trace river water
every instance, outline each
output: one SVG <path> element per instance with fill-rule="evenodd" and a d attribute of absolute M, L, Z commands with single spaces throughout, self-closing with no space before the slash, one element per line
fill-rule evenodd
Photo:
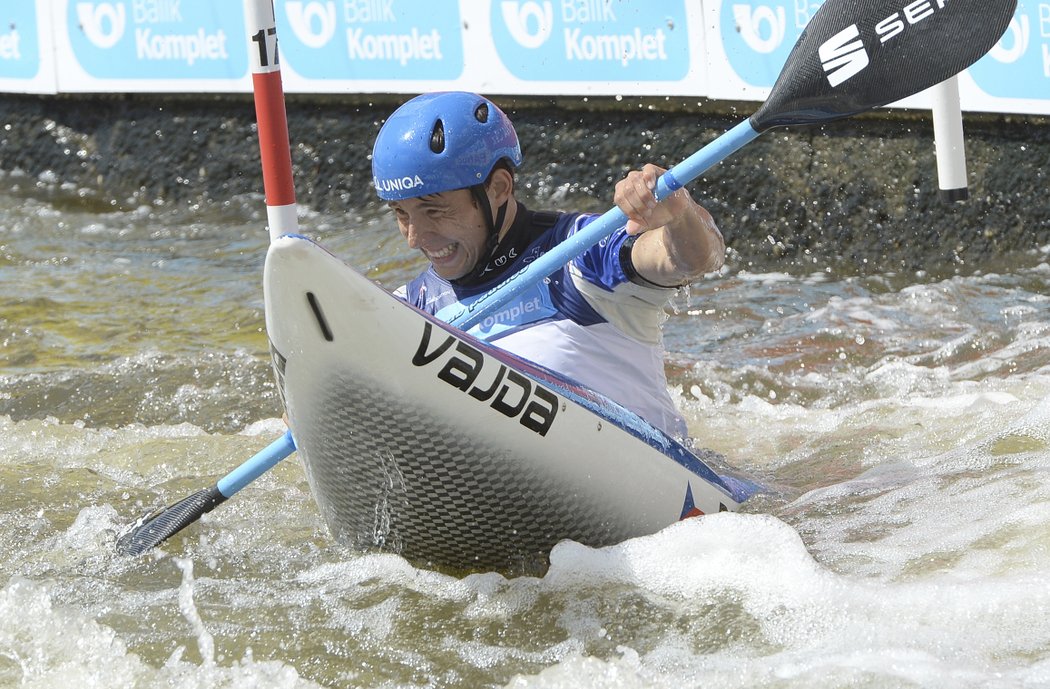
<path fill-rule="evenodd" d="M 1050 687 L 1050 247 L 1040 247 L 958 275 L 859 273 L 828 259 L 797 263 L 785 273 L 758 272 L 733 255 L 726 270 L 681 295 L 667 327 L 669 380 L 696 438 L 772 488 L 740 512 L 688 520 L 651 536 L 596 551 L 568 541 L 556 547 L 543 578 L 430 571 L 392 554 L 359 553 L 332 543 L 317 512 L 300 465 L 288 460 L 158 551 L 136 560 L 114 555 L 114 540 L 139 514 L 211 484 L 283 431 L 264 335 L 261 271 L 267 241 L 259 196 L 197 206 L 92 199 L 51 179 L 0 176 L 0 686 L 5 687 L 769 687 Z M 419 268 L 383 212 L 367 208 L 347 218 L 304 214 L 303 229 L 376 279 L 393 288 Z"/>

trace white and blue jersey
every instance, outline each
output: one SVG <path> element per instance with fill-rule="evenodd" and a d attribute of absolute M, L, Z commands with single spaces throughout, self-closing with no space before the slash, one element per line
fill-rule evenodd
<path fill-rule="evenodd" d="M 668 392 L 664 368 L 664 354 L 661 327 L 666 317 L 665 305 L 675 289 L 640 285 L 630 281 L 619 256 L 628 235 L 622 228 L 528 290 L 469 330 L 470 334 L 585 385 L 628 408 L 674 437 L 684 437 L 688 431 Z M 517 255 L 512 255 L 494 278 L 464 288 L 438 276 L 431 268 L 395 293 L 404 300 L 447 321 L 501 282 L 598 217 L 590 214 L 565 213 L 554 216 L 543 214 L 554 221 Z M 520 207 L 515 224 L 537 216 Z"/>

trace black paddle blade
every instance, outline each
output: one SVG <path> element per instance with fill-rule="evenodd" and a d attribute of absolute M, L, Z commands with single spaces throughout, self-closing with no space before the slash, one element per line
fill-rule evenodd
<path fill-rule="evenodd" d="M 986 54 L 1005 32 L 1016 8 L 1017 0 L 826 0 L 810 21 L 792 51 L 767 101 L 749 120 L 758 132 L 779 126 L 833 121 L 894 102 L 922 91 L 961 72 Z"/>
<path fill-rule="evenodd" d="M 226 499 L 216 487 L 201 490 L 169 506 L 150 515 L 140 524 L 117 540 L 116 547 L 119 554 L 129 556 L 137 556 L 145 553 L 194 522 Z"/>

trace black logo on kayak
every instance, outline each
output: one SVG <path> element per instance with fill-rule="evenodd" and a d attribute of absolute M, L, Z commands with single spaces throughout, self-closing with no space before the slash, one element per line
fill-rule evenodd
<path fill-rule="evenodd" d="M 430 351 L 433 326 L 428 321 L 424 326 L 422 338 L 411 363 L 419 368 L 433 363 L 450 351 L 455 342 L 456 348 L 446 359 L 436 377 L 483 402 L 490 402 L 490 407 L 510 418 L 519 418 L 520 424 L 542 436 L 546 435 L 553 423 L 558 409 L 558 401 L 555 395 L 516 371 L 501 364 L 494 376 L 483 374 L 485 363 L 483 354 L 475 348 L 451 335 L 443 342 Z"/>

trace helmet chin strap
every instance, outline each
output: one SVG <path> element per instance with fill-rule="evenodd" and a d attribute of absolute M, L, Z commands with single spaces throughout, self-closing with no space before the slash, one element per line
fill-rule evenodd
<path fill-rule="evenodd" d="M 500 242 L 499 231 L 505 220 L 510 199 L 502 204 L 497 210 L 494 217 L 484 184 L 478 184 L 469 188 L 480 208 L 488 229 L 488 236 L 486 242 L 486 248 L 479 260 L 467 275 L 452 281 L 456 284 L 466 285 L 476 281 L 483 276 L 488 263 L 498 253 Z"/>
<path fill-rule="evenodd" d="M 471 187 L 470 190 L 481 209 L 489 231 L 489 244 L 492 249 L 498 242 L 499 228 L 501 228 L 507 212 L 508 202 L 506 202 L 498 208 L 494 218 L 492 210 L 484 184 L 479 184 Z"/>
<path fill-rule="evenodd" d="M 500 244 L 500 231 L 507 216 L 507 206 L 509 200 L 504 202 L 502 206 L 496 209 L 496 216 L 492 217 L 492 205 L 488 203 L 488 195 L 485 191 L 485 184 L 476 184 L 470 188 L 470 193 L 474 194 L 475 200 L 481 208 L 481 214 L 485 219 L 485 224 L 488 228 L 488 237 L 485 242 L 485 254 L 478 259 L 478 263 L 470 272 L 481 271 L 495 253 Z"/>

